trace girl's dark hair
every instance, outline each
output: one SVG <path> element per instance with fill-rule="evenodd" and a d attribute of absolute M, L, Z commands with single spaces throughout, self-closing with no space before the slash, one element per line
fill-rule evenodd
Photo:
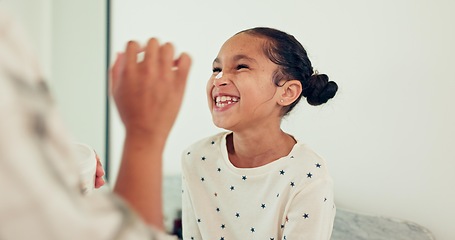
<path fill-rule="evenodd" d="M 327 74 L 321 74 L 313 70 L 312 64 L 308 57 L 305 49 L 295 37 L 282 31 L 276 29 L 264 27 L 257 27 L 241 31 L 236 34 L 244 33 L 266 39 L 263 49 L 266 56 L 274 63 L 279 66 L 273 76 L 273 82 L 278 86 L 283 86 L 279 84 L 284 80 L 299 80 L 302 85 L 302 94 L 291 104 L 283 109 L 285 115 L 289 113 L 296 105 L 300 100 L 302 96 L 306 97 L 309 104 L 315 106 L 325 103 L 330 99 L 334 97 L 338 89 L 337 83 L 329 80 Z"/>

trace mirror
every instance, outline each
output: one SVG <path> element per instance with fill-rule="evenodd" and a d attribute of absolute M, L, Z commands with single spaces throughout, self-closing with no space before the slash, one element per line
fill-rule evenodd
<path fill-rule="evenodd" d="M 43 70 L 43 74 L 56 100 L 57 106 L 67 128 L 75 141 L 86 143 L 95 149 L 103 162 L 107 157 L 105 153 L 106 131 L 106 44 L 106 1 L 91 1 L 87 0 L 75 1 L 35 0 L 1 0 L 0 6 L 10 11 L 13 16 L 23 27 L 33 50 L 34 50 Z"/>

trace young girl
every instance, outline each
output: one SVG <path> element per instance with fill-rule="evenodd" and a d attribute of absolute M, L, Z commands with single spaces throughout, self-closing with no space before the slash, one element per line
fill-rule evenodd
<path fill-rule="evenodd" d="M 216 126 L 228 130 L 200 141 L 189 147 L 183 154 L 182 164 L 183 170 L 183 239 L 239 240 L 250 239 L 302 239 L 317 240 L 330 239 L 335 213 L 332 180 L 327 169 L 326 162 L 307 146 L 280 128 L 281 119 L 292 110 L 303 96 L 312 105 L 321 105 L 334 96 L 337 90 L 337 84 L 328 80 L 327 75 L 314 72 L 310 61 L 304 48 L 293 36 L 278 30 L 269 28 L 254 28 L 239 32 L 225 42 L 213 63 L 213 74 L 207 83 L 207 95 L 209 108 Z"/>

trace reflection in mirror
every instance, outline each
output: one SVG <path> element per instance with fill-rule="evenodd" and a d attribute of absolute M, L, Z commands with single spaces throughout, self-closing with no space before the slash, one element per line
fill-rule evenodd
<path fill-rule="evenodd" d="M 106 20 L 106 1 L 91 1 L 87 0 L 75 1 L 35 0 L 1 0 L 0 5 L 10 11 L 25 29 L 51 90 L 65 124 L 75 141 L 86 143 L 95 149 L 103 162 L 105 161 L 106 109 Z"/>

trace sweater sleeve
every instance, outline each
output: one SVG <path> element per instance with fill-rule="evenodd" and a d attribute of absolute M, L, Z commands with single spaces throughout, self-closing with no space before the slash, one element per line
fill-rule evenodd
<path fill-rule="evenodd" d="M 293 199 L 288 209 L 284 225 L 283 239 L 294 239 L 311 240 L 315 239 L 322 240 L 329 240 L 331 236 L 336 210 L 333 195 L 333 184 L 331 179 L 326 179 L 322 178 L 310 183 L 299 191 Z"/>

